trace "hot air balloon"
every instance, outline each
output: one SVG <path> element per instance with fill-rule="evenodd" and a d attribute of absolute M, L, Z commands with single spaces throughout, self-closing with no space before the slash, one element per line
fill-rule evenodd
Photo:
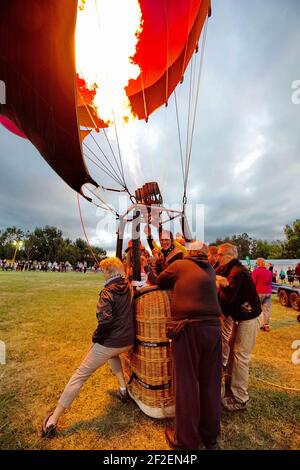
<path fill-rule="evenodd" d="M 134 191 L 128 188 L 121 154 L 110 156 L 105 155 L 98 142 L 98 136 L 102 135 L 109 141 L 106 130 L 113 123 L 117 137 L 118 127 L 114 105 L 109 116 L 104 113 L 103 97 L 99 97 L 103 83 L 95 77 L 95 63 L 101 48 L 121 68 L 117 54 L 127 36 L 132 36 L 133 44 L 129 49 L 127 60 L 135 69 L 124 82 L 123 91 L 130 113 L 122 119 L 151 120 L 151 115 L 163 105 L 167 106 L 171 95 L 176 97 L 176 90 L 184 80 L 185 72 L 198 50 L 201 32 L 204 31 L 201 53 L 197 54 L 199 58 L 199 75 L 190 73 L 189 119 L 184 163 L 182 143 L 179 138 L 183 173 L 183 211 L 166 211 L 169 218 L 183 216 L 187 197 L 188 176 L 203 54 L 207 19 L 211 11 L 210 0 L 121 0 L 116 9 L 116 0 L 109 0 L 100 2 L 88 0 L 26 0 L 12 0 L 0 3 L 0 79 L 6 85 L 6 104 L 0 104 L 0 118 L 3 125 L 9 119 L 12 131 L 27 137 L 57 174 L 75 191 L 94 203 L 93 197 L 100 199 L 101 206 L 113 211 L 120 222 L 117 246 L 117 256 L 122 254 L 122 236 L 125 224 L 140 216 L 140 206 L 150 207 L 154 205 L 159 207 L 159 215 L 163 211 L 161 194 L 155 182 L 145 184 Z M 106 178 L 110 177 L 115 187 L 104 187 L 109 191 L 123 191 L 128 193 L 132 205 L 126 214 L 121 215 L 109 204 L 97 195 L 97 188 L 103 187 L 103 179 L 91 176 L 86 162 L 93 162 Z M 111 40 L 103 40 L 93 32 L 101 27 L 109 32 L 118 46 L 112 52 L 108 52 Z M 119 36 L 120 22 L 126 26 L 135 19 L 132 34 L 127 31 L 124 37 Z M 100 19 L 99 11 L 110 4 L 112 14 L 110 21 Z M 119 74 L 118 69 L 110 77 L 111 95 L 117 95 L 114 80 Z M 101 58 L 98 65 L 100 72 L 107 73 L 106 64 Z M 91 197 L 85 192 L 85 188 L 93 188 Z M 139 222 L 150 223 L 147 214 Z M 138 253 L 139 242 L 135 239 L 134 246 Z M 134 216 L 127 217 L 131 210 Z M 135 273 L 139 277 L 138 265 Z"/>

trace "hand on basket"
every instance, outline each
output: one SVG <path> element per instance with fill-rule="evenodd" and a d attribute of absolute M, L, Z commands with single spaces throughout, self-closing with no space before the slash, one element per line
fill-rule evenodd
<path fill-rule="evenodd" d="M 216 284 L 217 288 L 224 288 L 228 286 L 229 284 L 228 280 L 224 277 L 219 275 L 216 275 Z"/>

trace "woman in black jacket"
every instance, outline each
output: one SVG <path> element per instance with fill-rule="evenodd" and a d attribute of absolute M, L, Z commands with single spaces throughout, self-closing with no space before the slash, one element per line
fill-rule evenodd
<path fill-rule="evenodd" d="M 98 321 L 98 325 L 92 337 L 92 344 L 87 355 L 66 386 L 59 400 L 55 410 L 47 415 L 43 423 L 42 430 L 42 437 L 54 437 L 58 420 L 66 408 L 70 407 L 73 401 L 79 393 L 81 388 L 89 377 L 99 368 L 108 361 L 112 370 L 118 379 L 120 388 L 118 395 L 122 402 L 129 401 L 119 356 L 122 353 L 127 351 L 132 347 L 134 340 L 134 331 L 133 300 L 131 288 L 129 283 L 124 277 L 124 268 L 122 262 L 117 258 L 107 258 L 100 263 L 100 267 L 104 273 L 105 281 L 104 287 L 100 294 L 97 306 L 96 314 Z"/>

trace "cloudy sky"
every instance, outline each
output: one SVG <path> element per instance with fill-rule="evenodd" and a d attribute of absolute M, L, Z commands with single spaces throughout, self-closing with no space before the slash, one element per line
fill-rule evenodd
<path fill-rule="evenodd" d="M 251 0 L 216 0 L 212 2 L 213 14 L 209 21 L 193 146 L 188 192 L 188 203 L 204 205 L 204 237 L 207 242 L 230 234 L 246 232 L 254 237 L 271 240 L 283 237 L 283 226 L 300 217 L 300 105 L 292 102 L 293 82 L 300 79 L 300 0 Z M 76 194 L 49 167 L 30 143 L 8 133 L 4 128 L 0 128 L 0 229 L 13 225 L 29 230 L 48 224 L 61 228 L 65 235 L 74 238 L 83 236 L 78 211 Z M 158 180 L 165 200 L 173 206 L 182 202 L 182 176 L 174 103 L 171 99 L 169 106 L 152 115 L 148 124 L 138 124 L 131 138 L 131 145 L 139 166 L 133 177 L 126 167 L 130 188 L 148 181 Z M 106 230 L 107 216 L 83 200 L 81 205 L 89 238 L 107 249 L 114 249 L 114 227 L 111 220 Z M 182 131 L 184 135 L 188 73 L 184 85 L 179 87 L 178 94 Z M 98 181 L 112 185 L 105 177 L 89 168 Z M 119 201 L 108 193 L 104 196 L 115 205 Z"/>

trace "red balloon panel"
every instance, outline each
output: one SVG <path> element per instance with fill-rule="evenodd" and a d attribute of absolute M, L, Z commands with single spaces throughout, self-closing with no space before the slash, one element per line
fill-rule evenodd
<path fill-rule="evenodd" d="M 0 124 L 6 128 L 8 130 L 14 134 L 18 136 L 26 139 L 27 138 L 26 136 L 14 123 L 4 116 L 1 116 L 0 114 Z"/>
<path fill-rule="evenodd" d="M 159 80 L 170 66 L 176 61 L 186 45 L 189 35 L 198 13 L 202 0 L 140 0 L 142 15 L 144 22 L 136 53 L 133 59 L 140 67 L 142 71 L 144 88 L 147 88 Z M 136 80 L 131 81 L 127 90 L 128 95 L 134 94 L 140 91 L 140 76 Z"/>

